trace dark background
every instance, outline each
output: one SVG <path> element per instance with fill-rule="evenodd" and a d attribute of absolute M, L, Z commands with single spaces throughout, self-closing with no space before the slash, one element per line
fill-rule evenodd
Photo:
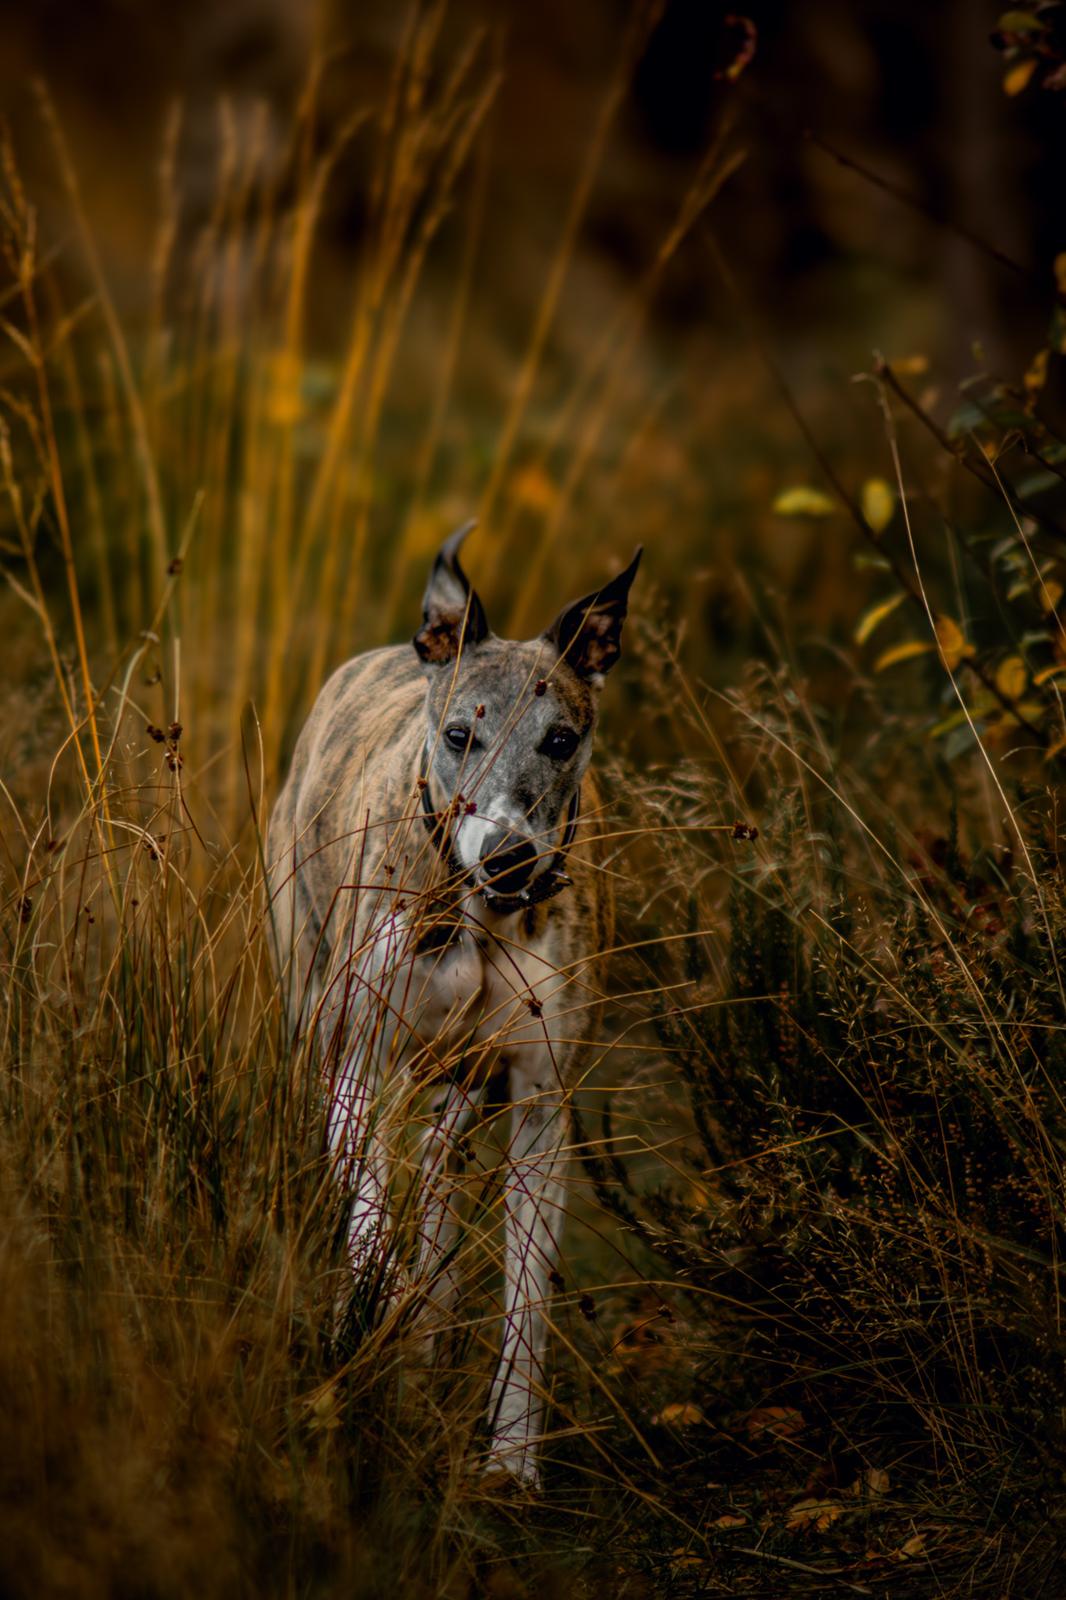
<path fill-rule="evenodd" d="M 1058 95 L 1031 90 L 1013 99 L 1002 93 L 1003 58 L 988 44 L 1000 8 L 962 0 L 936 4 L 827 1 L 747 8 L 759 36 L 754 60 L 737 87 L 714 75 L 740 44 L 722 5 L 668 0 L 627 96 L 581 242 L 589 267 L 625 284 L 655 246 L 703 147 L 727 114 L 751 155 L 715 208 L 715 224 L 786 342 L 809 338 L 813 326 L 865 325 L 874 306 L 911 295 L 951 304 L 953 316 L 931 330 L 955 363 L 964 364 L 968 339 L 982 337 L 1005 363 L 1023 358 L 1039 336 L 1039 313 L 1019 307 L 1011 274 L 935 222 L 969 227 L 1039 276 L 1064 243 L 1058 214 L 1040 198 L 1054 192 L 1064 153 Z M 67 129 L 91 212 L 131 312 L 156 218 L 156 168 L 168 102 L 184 103 L 181 179 L 187 224 L 208 207 L 216 175 L 220 97 L 238 123 L 263 101 L 279 156 L 315 39 L 335 51 L 323 90 L 326 122 L 379 95 L 408 13 L 400 5 L 377 3 L 319 8 L 286 0 L 189 1 L 183 5 L 46 3 L 3 7 L 0 98 L 24 168 L 46 196 L 49 172 L 28 79 L 45 77 Z M 516 255 L 534 263 L 551 245 L 624 30 L 628 8 L 618 0 L 543 0 L 535 6 L 454 0 L 443 29 L 457 41 L 482 24 L 503 61 L 507 85 L 494 113 L 489 252 L 503 304 Z M 721 309 L 699 250 L 687 250 L 659 299 L 659 316 L 683 331 L 714 322 Z M 366 174 L 357 151 L 337 173 L 327 232 L 341 265 L 360 240 Z M 915 196 L 915 209 L 890 199 L 803 136 L 809 131 Z M 329 303 L 319 298 L 321 337 L 328 337 Z"/>

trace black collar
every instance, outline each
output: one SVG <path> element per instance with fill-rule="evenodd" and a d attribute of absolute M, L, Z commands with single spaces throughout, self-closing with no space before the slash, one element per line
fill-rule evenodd
<path fill-rule="evenodd" d="M 575 791 L 568 808 L 566 824 L 562 839 L 546 869 L 535 878 L 527 888 L 510 895 L 495 891 L 489 886 L 477 887 L 488 908 L 499 914 L 508 914 L 522 910 L 553 897 L 572 884 L 572 880 L 563 869 L 566 855 L 575 837 L 580 808 L 580 792 Z M 456 857 L 449 838 L 448 823 L 462 808 L 462 801 L 454 801 L 442 812 L 435 811 L 431 800 L 425 757 L 423 757 L 418 783 L 423 822 L 434 846 L 455 877 L 470 878 Z"/>

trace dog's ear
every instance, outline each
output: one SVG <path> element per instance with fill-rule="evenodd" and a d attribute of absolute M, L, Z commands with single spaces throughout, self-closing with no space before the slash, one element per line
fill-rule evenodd
<path fill-rule="evenodd" d="M 638 547 L 631 562 L 623 571 L 597 591 L 567 606 L 558 616 L 545 635 L 557 648 L 560 655 L 580 677 L 598 682 L 619 658 L 622 628 L 627 612 L 628 595 L 642 556 L 642 547 Z"/>
<path fill-rule="evenodd" d="M 487 618 L 479 597 L 470 585 L 459 560 L 459 547 L 476 524 L 472 520 L 461 527 L 445 542 L 435 560 L 423 598 L 423 623 L 413 641 L 415 650 L 424 664 L 443 664 L 455 659 L 461 648 L 468 648 L 481 642 L 489 633 Z"/>

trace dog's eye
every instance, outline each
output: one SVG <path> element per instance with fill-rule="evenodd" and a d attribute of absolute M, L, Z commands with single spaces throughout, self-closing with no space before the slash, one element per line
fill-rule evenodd
<path fill-rule="evenodd" d="M 472 730 L 461 725 L 451 725 L 443 731 L 445 740 L 452 750 L 459 752 L 465 752 L 473 743 Z"/>
<path fill-rule="evenodd" d="M 577 733 L 570 729 L 555 729 L 548 733 L 540 748 L 542 752 L 554 760 L 560 761 L 568 759 L 573 755 L 580 741 Z"/>

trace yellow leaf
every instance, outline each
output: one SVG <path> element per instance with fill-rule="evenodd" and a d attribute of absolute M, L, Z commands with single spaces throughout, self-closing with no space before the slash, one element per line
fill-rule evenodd
<path fill-rule="evenodd" d="M 705 1423 L 705 1418 L 700 1408 L 693 1404 L 675 1402 L 667 1405 L 652 1419 L 654 1424 L 681 1427 L 695 1426 Z"/>
<path fill-rule="evenodd" d="M 832 515 L 837 509 L 836 503 L 824 492 L 809 486 L 794 486 L 780 492 L 775 498 L 772 508 L 776 514 L 784 516 L 805 516 L 820 517 Z"/>
<path fill-rule="evenodd" d="M 844 1514 L 844 1507 L 837 1502 L 807 1498 L 796 1503 L 788 1512 L 786 1526 L 793 1530 L 812 1526 L 818 1531 L 824 1531 L 836 1520 Z"/>
<path fill-rule="evenodd" d="M 919 1559 L 925 1556 L 925 1537 L 923 1533 L 919 1532 L 907 1539 L 893 1554 L 892 1559 L 899 1561 Z"/>
<path fill-rule="evenodd" d="M 1024 691 L 1028 680 L 1028 674 L 1024 662 L 1019 655 L 1011 655 L 1002 660 L 996 670 L 995 677 L 996 687 L 1002 695 L 1011 700 L 1017 699 Z"/>
<path fill-rule="evenodd" d="M 885 480 L 878 478 L 871 478 L 864 484 L 861 493 L 861 506 L 864 517 L 868 525 L 875 534 L 880 534 L 890 523 L 894 514 L 896 499 L 895 491 Z"/>
<path fill-rule="evenodd" d="M 1047 376 L 1049 352 L 1046 347 L 1039 350 L 1033 358 L 1024 375 L 1024 385 L 1027 392 L 1031 394 L 1036 394 L 1044 388 Z"/>
<path fill-rule="evenodd" d="M 731 1513 L 726 1513 L 714 1520 L 710 1526 L 720 1529 L 726 1529 L 746 1526 L 747 1520 L 745 1517 L 735 1515 Z"/>
<path fill-rule="evenodd" d="M 1042 669 L 1033 676 L 1033 682 L 1034 686 L 1040 686 L 1055 676 L 1066 671 L 1066 665 L 1060 663 L 1056 663 Z"/>
<path fill-rule="evenodd" d="M 876 605 L 868 610 L 861 619 L 854 632 L 854 642 L 860 646 L 866 642 L 881 622 L 895 610 L 905 597 L 904 591 L 900 591 L 889 599 Z"/>
<path fill-rule="evenodd" d="M 1048 580 L 1041 583 L 1039 597 L 1042 608 L 1047 614 L 1056 610 L 1063 595 L 1063 586 L 1055 580 Z"/>
<path fill-rule="evenodd" d="M 1062 734 L 1045 752 L 1044 761 L 1049 762 L 1059 756 L 1066 747 L 1066 734 Z"/>
<path fill-rule="evenodd" d="M 1003 87 L 1006 94 L 1012 97 L 1016 96 L 1022 92 L 1028 84 L 1035 70 L 1037 63 L 1035 58 L 1028 58 L 1013 65 L 1006 73 L 1003 80 Z"/>
<path fill-rule="evenodd" d="M 874 665 L 874 672 L 880 672 L 891 666 L 931 652 L 934 647 L 930 641 L 910 640 L 889 648 L 879 656 Z"/>
<path fill-rule="evenodd" d="M 918 353 L 909 356 L 895 359 L 891 361 L 890 366 L 897 375 L 904 376 L 921 376 L 927 373 L 929 369 L 929 359 L 926 355 Z"/>
<path fill-rule="evenodd" d="M 935 625 L 936 638 L 941 657 L 948 670 L 953 671 L 967 658 L 974 654 L 974 648 L 967 641 L 959 625 L 951 618 L 945 615 L 941 615 L 936 618 Z"/>

